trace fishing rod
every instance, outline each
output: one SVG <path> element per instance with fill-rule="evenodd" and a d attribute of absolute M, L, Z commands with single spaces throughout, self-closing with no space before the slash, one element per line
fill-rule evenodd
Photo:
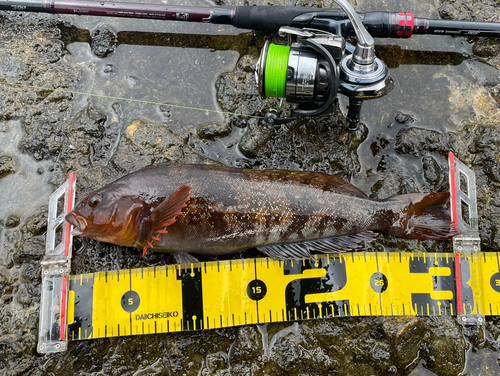
<path fill-rule="evenodd" d="M 266 42 L 261 52 L 256 69 L 256 78 L 261 98 L 280 98 L 295 104 L 286 117 L 278 109 L 267 113 L 264 118 L 268 124 L 284 124 L 300 117 L 330 115 L 337 104 L 337 94 L 341 93 L 349 98 L 349 107 L 347 116 L 348 130 L 355 131 L 359 125 L 361 107 L 364 100 L 378 98 L 388 93 L 395 86 L 386 63 L 376 57 L 373 37 L 384 38 L 408 38 L 416 34 L 493 37 L 500 37 L 500 23 L 486 22 L 442 20 L 419 18 L 408 12 L 377 12 L 357 13 L 346 0 L 334 0 L 342 9 L 326 9 L 280 6 L 201 7 L 193 6 L 176 6 L 84 0 L 0 0 L 0 10 L 38 12 L 109 17 L 135 18 L 234 25 L 238 28 L 267 32 L 277 32 L 282 36 L 287 36 L 288 45 L 279 45 Z M 345 41 L 344 37 L 356 37 L 357 42 L 355 46 Z"/>
<path fill-rule="evenodd" d="M 219 7 L 172 6 L 156 4 L 83 0 L 0 0 L 0 10 L 12 11 L 42 12 L 47 13 L 131 18 L 154 19 L 170 21 L 200 22 L 207 23 L 232 25 L 238 28 L 269 32 L 277 32 L 281 26 L 306 27 L 323 29 L 328 20 L 346 20 L 346 36 L 356 36 L 346 12 L 340 9 L 314 8 L 309 8 L 290 6 L 253 6 Z M 411 12 L 369 12 L 367 13 L 357 13 L 366 29 L 373 37 L 386 38 L 407 38 L 415 34 L 464 35 L 490 37 L 500 37 L 500 23 L 415 18 Z"/>

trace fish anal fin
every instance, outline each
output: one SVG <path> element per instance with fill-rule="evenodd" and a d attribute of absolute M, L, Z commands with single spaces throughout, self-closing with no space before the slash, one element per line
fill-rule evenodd
<path fill-rule="evenodd" d="M 304 247 L 299 243 L 290 243 L 286 244 L 277 244 L 261 246 L 257 247 L 258 250 L 265 255 L 275 260 L 288 260 L 293 259 L 312 258 L 311 254 L 306 247 Z"/>
<path fill-rule="evenodd" d="M 306 242 L 302 243 L 307 245 L 311 251 L 315 251 L 323 253 L 336 253 L 343 252 L 359 248 L 363 246 L 363 245 L 372 241 L 378 236 L 378 233 L 370 231 L 359 233 L 339 236 L 323 239 Z"/>
<path fill-rule="evenodd" d="M 196 257 L 188 253 L 184 252 L 173 252 L 173 256 L 175 257 L 177 263 L 180 264 L 187 264 L 198 263 L 199 261 Z"/>
<path fill-rule="evenodd" d="M 277 260 L 283 260 L 307 258 L 312 258 L 311 252 L 332 253 L 338 253 L 358 248 L 375 239 L 378 234 L 370 231 L 367 232 L 345 235 L 323 239 L 313 240 L 304 242 L 269 245 L 257 247 L 258 250 L 267 256 Z"/>

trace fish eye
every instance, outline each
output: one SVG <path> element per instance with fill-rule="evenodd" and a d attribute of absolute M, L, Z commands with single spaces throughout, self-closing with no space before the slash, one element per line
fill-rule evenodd
<path fill-rule="evenodd" d="M 90 197 L 89 202 L 89 206 L 93 207 L 97 206 L 100 202 L 101 200 L 101 196 L 97 194 Z"/>

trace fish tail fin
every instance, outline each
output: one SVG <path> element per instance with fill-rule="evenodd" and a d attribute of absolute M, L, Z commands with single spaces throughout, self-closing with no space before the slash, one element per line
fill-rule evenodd
<path fill-rule="evenodd" d="M 388 225 L 383 231 L 394 236 L 408 239 L 431 240 L 444 240 L 452 238 L 460 233 L 455 223 L 452 222 L 450 212 L 450 196 L 448 192 L 441 192 L 437 193 L 423 194 L 419 193 L 402 195 L 390 198 L 384 201 L 394 201 L 398 202 L 403 206 L 398 209 L 400 210 L 390 211 L 392 217 L 386 221 Z"/>

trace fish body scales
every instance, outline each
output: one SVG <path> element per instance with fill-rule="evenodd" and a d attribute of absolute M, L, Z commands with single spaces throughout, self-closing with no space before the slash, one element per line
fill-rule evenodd
<path fill-rule="evenodd" d="M 297 242 L 365 231 L 377 227 L 373 214 L 379 204 L 367 198 L 346 195 L 326 190 L 317 182 L 308 185 L 300 181 L 290 179 L 288 174 L 274 174 L 270 176 L 264 170 L 260 175 L 258 170 L 248 176 L 247 170 L 201 169 L 195 174 L 187 172 L 170 174 L 183 177 L 178 180 L 192 187 L 193 194 L 185 211 L 169 229 L 169 235 L 163 237 L 155 246 L 155 250 L 175 251 L 196 251 L 209 254 L 231 253 L 265 244 Z M 165 197 L 180 185 L 167 177 L 156 176 L 152 179 L 136 179 L 147 183 L 142 186 L 146 197 Z"/>

